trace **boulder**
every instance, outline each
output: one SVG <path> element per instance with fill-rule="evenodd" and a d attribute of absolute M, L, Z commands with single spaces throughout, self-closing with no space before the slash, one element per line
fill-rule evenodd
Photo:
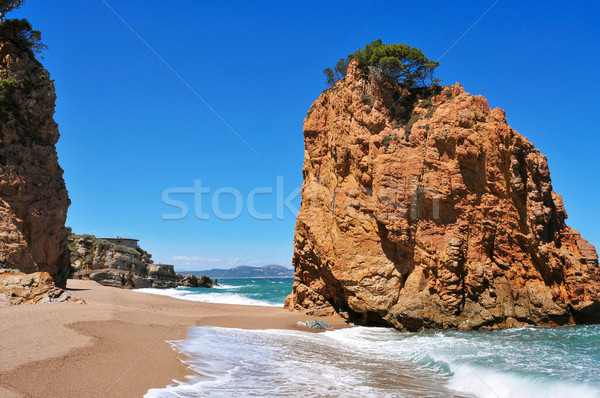
<path fill-rule="evenodd" d="M 72 301 L 83 303 L 83 301 L 74 297 L 69 293 L 61 289 L 56 287 L 52 278 L 47 272 L 38 272 L 30 274 L 16 273 L 4 273 L 0 274 L 0 306 L 4 306 L 26 304 L 37 304 L 57 302 Z"/>

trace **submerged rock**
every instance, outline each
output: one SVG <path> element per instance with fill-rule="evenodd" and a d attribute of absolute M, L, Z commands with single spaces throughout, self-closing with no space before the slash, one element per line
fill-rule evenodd
<path fill-rule="evenodd" d="M 468 95 L 458 83 L 435 94 L 412 94 L 393 82 L 378 81 L 360 71 L 352 61 L 346 77 L 321 94 L 310 109 L 304 123 L 305 152 L 301 209 L 297 218 L 294 246 L 295 281 L 292 294 L 286 299 L 286 307 L 316 315 L 337 315 L 366 325 L 389 325 L 407 331 L 441 328 L 509 327 L 529 324 L 549 326 L 600 322 L 600 274 L 596 249 L 564 222 L 567 217 L 561 196 L 553 191 L 546 157 L 507 124 L 504 111 L 490 108 L 485 97 Z"/>

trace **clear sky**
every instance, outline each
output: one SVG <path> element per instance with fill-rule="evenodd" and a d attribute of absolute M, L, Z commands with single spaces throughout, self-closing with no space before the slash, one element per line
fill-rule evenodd
<path fill-rule="evenodd" d="M 381 38 L 385 43 L 399 42 L 418 47 L 435 61 L 444 54 L 436 74 L 445 85 L 459 81 L 469 93 L 486 95 L 492 107 L 505 108 L 510 125 L 531 140 L 549 159 L 554 189 L 564 197 L 570 224 L 597 246 L 600 242 L 600 199 L 598 151 L 600 147 L 600 42 L 599 5 L 597 1 L 464 1 L 392 2 L 342 1 L 333 2 L 235 1 L 208 2 L 193 0 L 117 0 L 54 1 L 29 0 L 12 17 L 28 17 L 50 48 L 43 53 L 44 63 L 55 81 L 58 98 L 55 117 L 62 135 L 57 147 L 71 201 L 67 223 L 78 233 L 93 233 L 99 236 L 129 235 L 140 239 L 141 246 L 153 254 L 155 261 L 175 264 L 180 271 L 236 265 L 291 264 L 295 219 L 294 206 L 282 207 L 283 217 L 277 215 L 276 198 L 278 175 L 283 182 L 280 192 L 286 199 L 302 182 L 303 141 L 302 124 L 306 112 L 325 86 L 322 70 L 366 43 Z M 195 187 L 196 181 L 211 192 L 203 194 L 200 212 L 190 193 L 170 194 L 170 198 L 184 201 L 190 209 L 186 218 L 165 220 L 180 211 L 163 203 L 164 190 Z M 240 192 L 244 208 L 235 220 L 220 220 L 211 210 L 211 202 L 216 196 L 222 213 L 235 215 L 233 190 Z M 254 206 L 257 212 L 273 214 L 273 220 L 255 220 L 246 210 L 248 195 L 256 188 Z M 208 220 L 199 219 L 194 212 L 208 214 Z M 451 46 L 478 20 L 456 45 Z M 299 207 L 299 196 L 292 203 Z"/>

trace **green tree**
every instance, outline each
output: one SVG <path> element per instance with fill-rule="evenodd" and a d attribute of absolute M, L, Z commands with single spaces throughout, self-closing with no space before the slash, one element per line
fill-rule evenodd
<path fill-rule="evenodd" d="M 394 79 L 408 88 L 422 87 L 437 83 L 439 80 L 434 78 L 434 70 L 439 66 L 439 62 L 428 59 L 420 49 L 403 44 L 394 43 L 388 45 L 383 43 L 381 38 L 366 45 L 363 49 L 359 49 L 345 58 L 340 59 L 334 69 L 328 68 L 324 70 L 327 82 L 331 85 L 345 76 L 347 67 L 352 60 L 357 60 L 359 68 L 377 78 L 382 79 L 389 78 Z"/>
<path fill-rule="evenodd" d="M 336 64 L 334 68 L 325 68 L 324 73 L 326 76 L 327 84 L 332 85 L 338 80 L 345 77 L 350 61 L 350 58 L 341 58 Z"/>
<path fill-rule="evenodd" d="M 26 0 L 0 0 L 0 22 L 3 22 L 7 13 L 15 9 L 20 7 L 24 2 Z"/>
<path fill-rule="evenodd" d="M 30 50 L 35 54 L 39 53 L 43 50 L 47 48 L 47 46 L 41 42 L 41 32 L 38 30 L 34 30 L 27 19 L 9 19 L 0 23 L 0 42 L 11 42 L 21 48 Z"/>
<path fill-rule="evenodd" d="M 35 55 L 48 47 L 41 42 L 41 32 L 38 30 L 34 30 L 27 19 L 5 19 L 6 14 L 11 11 L 18 8 L 23 4 L 25 0 L 0 0 L 0 42 L 10 42 L 23 49 L 31 50 Z"/>

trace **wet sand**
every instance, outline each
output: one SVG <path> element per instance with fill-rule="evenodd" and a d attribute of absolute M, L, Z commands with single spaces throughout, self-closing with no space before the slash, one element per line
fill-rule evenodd
<path fill-rule="evenodd" d="M 102 286 L 93 281 L 69 280 L 68 287 L 72 294 L 85 300 L 85 305 L 73 303 L 54 303 L 0 308 L 0 396 L 8 398 L 19 397 L 141 397 L 151 388 L 160 388 L 194 374 L 184 363 L 185 358 L 172 349 L 167 340 L 185 340 L 188 327 L 195 325 L 259 329 L 300 329 L 295 323 L 313 318 L 300 313 L 292 313 L 282 308 L 193 302 Z M 333 328 L 348 326 L 340 318 L 322 318 Z"/>

